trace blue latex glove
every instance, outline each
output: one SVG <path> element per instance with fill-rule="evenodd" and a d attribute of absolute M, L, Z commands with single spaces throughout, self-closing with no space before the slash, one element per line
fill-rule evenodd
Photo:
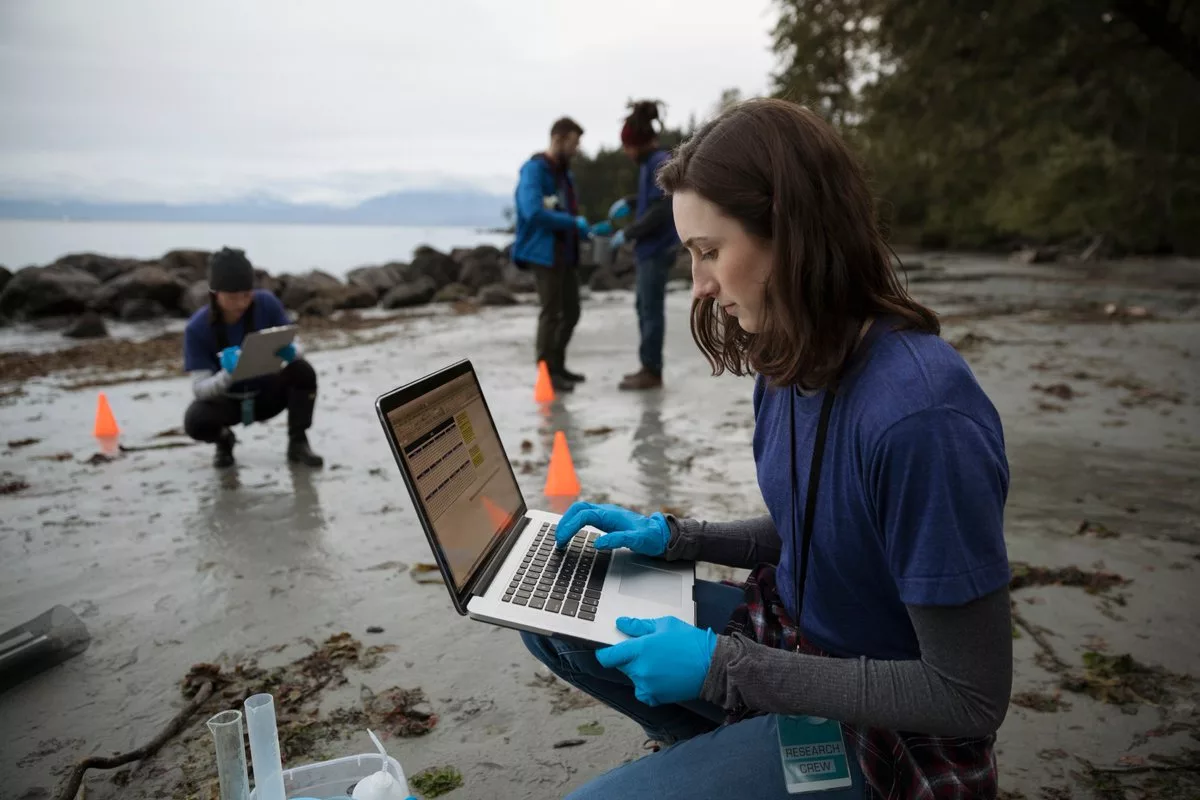
<path fill-rule="evenodd" d="M 240 357 L 241 347 L 230 346 L 219 352 L 219 361 L 222 369 L 226 372 L 232 374 Z"/>
<path fill-rule="evenodd" d="M 665 552 L 670 539 L 670 530 L 663 514 L 657 513 L 648 517 L 615 505 L 575 502 L 567 511 L 559 522 L 555 532 L 557 546 L 561 549 L 585 526 L 589 525 L 605 532 L 595 540 L 594 545 L 599 550 L 626 547 L 641 555 L 660 556 Z"/>
<path fill-rule="evenodd" d="M 608 236 L 612 234 L 614 230 L 614 227 L 610 221 L 604 220 L 593 225 L 590 230 L 592 235 Z"/>
<path fill-rule="evenodd" d="M 618 249 L 624 245 L 626 241 L 625 231 L 623 229 L 617 231 L 613 236 L 611 240 L 611 245 L 613 249 Z"/>
<path fill-rule="evenodd" d="M 294 343 L 289 343 L 275 353 L 276 355 L 289 365 L 297 358 L 297 351 Z"/>
<path fill-rule="evenodd" d="M 702 630 L 675 617 L 662 617 L 655 619 L 619 617 L 616 623 L 618 630 L 634 638 L 596 651 L 597 661 L 606 668 L 617 668 L 629 677 L 634 685 L 636 699 L 650 706 L 681 702 L 698 698 L 711 663 L 711 658 L 717 642 L 717 635 L 710 629 Z"/>
<path fill-rule="evenodd" d="M 632 210 L 626 199 L 620 199 L 612 204 L 609 210 L 609 218 L 613 220 L 620 220 L 630 215 Z"/>
<path fill-rule="evenodd" d="M 576 224 L 580 235 L 584 238 L 588 238 L 590 235 L 590 226 L 586 218 L 582 215 L 576 217 Z"/>

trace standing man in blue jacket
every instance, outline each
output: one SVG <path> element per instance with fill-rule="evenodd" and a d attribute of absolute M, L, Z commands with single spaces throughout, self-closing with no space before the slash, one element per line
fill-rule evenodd
<path fill-rule="evenodd" d="M 621 141 L 625 153 L 639 165 L 638 189 L 633 210 L 629 199 L 618 200 L 610 210 L 610 218 L 618 220 L 634 212 L 634 221 L 613 236 L 612 243 L 615 250 L 628 241 L 634 242 L 636 270 L 636 305 L 640 336 L 639 356 L 641 369 L 625 376 L 618 386 L 622 390 L 648 390 L 662 388 L 663 352 L 665 333 L 665 297 L 667 280 L 676 260 L 680 241 L 675 229 L 671 202 L 655 182 L 658 168 L 671 156 L 660 145 L 655 123 L 659 120 L 658 103 L 654 100 L 634 103 L 621 131 Z"/>
<path fill-rule="evenodd" d="M 545 360 L 555 391 L 569 391 L 585 379 L 583 375 L 569 371 L 566 366 L 566 349 L 580 315 L 580 290 L 578 273 L 580 241 L 589 235 L 587 220 L 578 214 L 578 202 L 569 163 L 578 150 L 583 128 L 573 120 L 564 116 L 552 125 L 548 150 L 534 154 L 521 168 L 515 195 L 516 217 L 516 236 L 512 251 L 513 261 L 520 267 L 532 270 L 535 277 L 541 310 L 538 321 L 536 345 L 538 362 Z"/>

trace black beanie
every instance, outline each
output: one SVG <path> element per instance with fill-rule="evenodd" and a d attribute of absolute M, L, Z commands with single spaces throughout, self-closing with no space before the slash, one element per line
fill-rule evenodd
<path fill-rule="evenodd" d="M 242 250 L 227 247 L 210 255 L 208 266 L 208 282 L 210 291 L 239 292 L 254 290 L 254 273 L 252 265 Z"/>

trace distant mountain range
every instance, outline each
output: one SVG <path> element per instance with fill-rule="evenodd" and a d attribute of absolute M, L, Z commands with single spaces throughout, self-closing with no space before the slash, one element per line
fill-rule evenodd
<path fill-rule="evenodd" d="M 436 226 L 467 226 L 490 227 L 504 224 L 504 211 L 513 203 L 509 197 L 470 191 L 413 190 L 391 193 L 371 198 L 351 207 L 292 203 L 275 199 L 255 198 L 217 203 L 170 204 L 162 203 L 107 203 L 70 200 L 56 201 L 0 199 L 0 219 L 42 220 L 190 222 Z"/>

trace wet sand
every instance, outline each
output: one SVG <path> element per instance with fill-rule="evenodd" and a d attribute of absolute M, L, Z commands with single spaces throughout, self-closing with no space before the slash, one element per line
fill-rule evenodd
<path fill-rule="evenodd" d="M 423 688 L 439 721 L 428 736 L 386 740 L 409 774 L 430 766 L 454 765 L 465 778 L 451 798 L 558 798 L 589 777 L 642 753 L 639 727 L 546 679 L 513 633 L 456 616 L 443 586 L 418 583 L 404 566 L 432 560 L 372 407 L 377 394 L 464 356 L 473 359 L 528 502 L 544 506 L 541 490 L 554 430 L 566 432 L 586 498 L 726 520 L 761 512 L 749 443 L 752 430 L 749 379 L 711 378 L 686 329 L 688 294 L 683 286 L 668 296 L 667 389 L 643 396 L 615 391 L 620 375 L 635 368 L 636 322 L 629 293 L 595 294 L 588 299 L 571 350 L 571 366 L 590 380 L 543 415 L 532 401 L 531 339 L 537 309 L 530 304 L 460 316 L 443 315 L 374 328 L 369 343 L 311 353 L 322 384 L 312 442 L 328 463 L 320 473 L 288 468 L 283 419 L 239 431 L 237 472 L 215 473 L 206 446 L 129 453 L 110 463 L 86 464 L 97 447 L 90 435 L 98 388 L 106 390 L 128 446 L 186 440 L 154 435 L 180 426 L 191 387 L 180 377 L 66 391 L 60 385 L 96 376 L 59 373 L 25 383 L 25 395 L 0 400 L 3 440 L 38 439 L 37 444 L 0 450 L 0 469 L 30 486 L 0 499 L 0 629 L 25 620 L 60 602 L 82 615 L 94 638 L 87 653 L 0 695 L 0 798 L 50 798 L 69 765 L 84 755 L 129 750 L 147 741 L 183 704 L 178 683 L 195 662 L 234 662 L 260 653 L 262 664 L 283 663 L 342 630 L 368 645 L 393 646 L 381 666 L 346 672 L 350 682 L 320 698 L 323 712 L 357 703 L 361 688 Z M 957 342 L 1003 416 L 1012 476 L 1006 529 L 1011 559 L 1040 566 L 1103 568 L 1133 581 L 1104 595 L 1058 586 L 1026 588 L 1014 594 L 1020 615 L 1072 670 L 1081 670 L 1084 651 L 1132 655 L 1140 662 L 1197 678 L 1200 666 L 1200 267 L 1182 262 L 1107 266 L 1025 266 L 985 259 L 934 255 L 911 278 L 914 292 L 946 317 L 945 338 Z M 1195 683 L 1180 680 L 1161 701 L 1120 707 L 1064 691 L 1071 708 L 1051 713 L 1013 706 L 1000 733 L 1001 787 L 1037 798 L 1041 786 L 1086 787 L 1076 755 L 1102 766 L 1144 766 L 1152 753 L 1178 756 L 1200 729 Z M 202 752 L 207 734 L 199 718 L 190 731 L 127 774 L 129 786 L 116 787 L 105 772 L 91 773 L 87 797 L 93 799 L 171 797 L 185 756 Z M 1016 639 L 1016 692 L 1055 693 L 1058 681 L 1034 636 Z M 331 756 L 371 751 L 362 732 L 331 745 Z M 1173 732 L 1128 750 L 1136 735 L 1174 724 Z M 1130 305 L 1145 308 L 1151 318 L 1125 316 Z M 555 750 L 566 739 L 584 739 L 583 745 Z"/>

